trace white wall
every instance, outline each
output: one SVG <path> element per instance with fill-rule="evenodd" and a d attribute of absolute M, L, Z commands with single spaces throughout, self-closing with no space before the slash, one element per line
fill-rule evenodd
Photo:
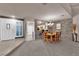
<path fill-rule="evenodd" d="M 79 15 L 78 15 L 74 17 L 73 18 L 73 24 L 76 24 L 77 27 L 76 32 L 79 33 Z"/>
<path fill-rule="evenodd" d="M 1 36 L 0 34 L 1 40 L 6 40 L 15 39 L 16 31 L 16 29 L 14 28 L 16 28 L 14 19 L 12 19 L 0 18 L 0 29 L 1 31 L 0 32 Z M 10 29 L 8 29 L 6 28 L 6 24 L 10 24 Z"/>
<path fill-rule="evenodd" d="M 79 41 L 79 15 L 77 15 L 73 17 L 73 24 L 76 24 L 77 28 L 76 31 L 78 35 L 77 37 L 78 37 L 77 41 L 78 40 Z"/>

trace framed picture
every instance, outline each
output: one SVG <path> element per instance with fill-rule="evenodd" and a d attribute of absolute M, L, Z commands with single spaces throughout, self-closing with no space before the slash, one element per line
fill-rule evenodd
<path fill-rule="evenodd" d="M 7 23 L 6 25 L 6 29 L 10 29 L 10 23 Z"/>
<path fill-rule="evenodd" d="M 61 29 L 61 24 L 59 23 L 57 24 L 56 25 L 56 29 Z"/>

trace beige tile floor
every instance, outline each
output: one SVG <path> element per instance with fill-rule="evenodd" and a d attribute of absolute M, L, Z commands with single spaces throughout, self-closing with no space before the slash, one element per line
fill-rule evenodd
<path fill-rule="evenodd" d="M 6 55 L 16 48 L 17 47 L 24 42 L 24 41 L 23 37 L 22 39 L 18 39 L 10 40 L 0 41 L 0 56 L 2 56 Z"/>
<path fill-rule="evenodd" d="M 33 41 L 25 42 L 18 48 L 10 54 L 8 55 L 11 56 L 79 56 L 79 43 L 76 43 L 71 40 L 62 40 L 58 43 L 52 43 L 54 44 L 47 43 L 42 40 L 35 40 Z"/>

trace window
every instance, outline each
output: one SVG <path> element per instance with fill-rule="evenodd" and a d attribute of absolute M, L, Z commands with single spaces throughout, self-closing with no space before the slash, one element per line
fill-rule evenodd
<path fill-rule="evenodd" d="M 57 24 L 56 25 L 56 29 L 61 29 L 61 24 L 59 23 Z"/>

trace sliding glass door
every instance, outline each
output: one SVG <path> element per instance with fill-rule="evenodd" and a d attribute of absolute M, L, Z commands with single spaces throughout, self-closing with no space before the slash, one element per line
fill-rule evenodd
<path fill-rule="evenodd" d="M 16 37 L 23 37 L 23 21 L 17 21 L 16 24 Z"/>

